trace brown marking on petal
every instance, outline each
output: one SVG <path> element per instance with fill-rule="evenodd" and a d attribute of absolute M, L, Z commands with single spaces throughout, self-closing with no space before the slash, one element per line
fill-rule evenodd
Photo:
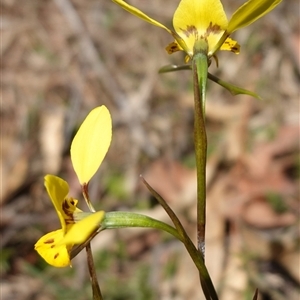
<path fill-rule="evenodd" d="M 62 204 L 62 209 L 67 217 L 69 217 L 70 218 L 65 221 L 70 221 L 71 219 L 72 223 L 74 223 L 73 214 L 74 210 L 75 212 L 76 207 L 75 203 L 76 203 L 74 199 L 72 198 L 65 198 Z"/>
<path fill-rule="evenodd" d="M 206 36 L 210 35 L 211 34 L 217 34 L 221 32 L 222 30 L 220 26 L 221 25 L 216 24 L 212 24 L 212 23 L 211 21 L 207 29 L 206 30 Z"/>
<path fill-rule="evenodd" d="M 74 224 L 75 222 L 74 217 L 73 215 L 76 210 L 77 200 L 74 199 L 70 197 L 71 198 L 65 198 L 62 204 L 62 210 L 64 213 L 64 220 L 66 224 Z"/>
<path fill-rule="evenodd" d="M 66 218 L 65 221 L 66 224 L 74 224 L 75 222 L 73 218 L 73 214 L 71 217 L 72 218 Z"/>
<path fill-rule="evenodd" d="M 191 35 L 195 35 L 196 39 L 198 36 L 198 32 L 197 28 L 193 25 L 187 25 L 186 29 L 184 29 L 180 28 L 180 29 L 186 37 L 189 37 Z"/>
<path fill-rule="evenodd" d="M 239 51 L 239 47 L 231 47 L 231 50 L 230 51 L 234 53 L 238 52 Z"/>
<path fill-rule="evenodd" d="M 54 259 L 56 259 L 59 255 L 59 253 L 57 253 L 54 255 Z"/>
<path fill-rule="evenodd" d="M 44 240 L 44 244 L 49 244 L 54 243 L 54 239 L 52 238 L 53 239 L 49 239 L 45 241 Z"/>
<path fill-rule="evenodd" d="M 234 53 L 241 51 L 240 50 L 240 46 L 238 45 L 234 45 L 236 46 L 231 46 L 231 50 L 230 51 Z"/>
<path fill-rule="evenodd" d="M 224 44 L 228 45 L 228 46 L 230 49 L 230 51 L 236 54 L 238 54 L 240 50 L 240 46 L 237 42 L 231 41 L 233 42 L 225 41 Z"/>
<path fill-rule="evenodd" d="M 55 246 L 56 245 L 52 245 L 51 248 L 54 248 Z"/>
<path fill-rule="evenodd" d="M 212 34 L 217 34 L 223 31 L 219 24 L 212 24 L 214 23 L 210 22 L 208 27 L 203 35 L 200 36 L 198 31 L 196 27 L 193 25 L 187 25 L 186 29 L 180 28 L 180 29 L 184 35 L 188 38 L 192 35 L 194 35 L 196 40 L 202 39 L 206 41 L 207 41 L 208 36 Z"/>
<path fill-rule="evenodd" d="M 177 43 L 175 42 L 173 42 L 167 46 L 166 49 L 169 55 L 170 54 L 171 54 L 180 50 L 180 49 Z"/>
<path fill-rule="evenodd" d="M 66 200 L 65 198 L 62 204 L 62 210 L 63 210 L 65 214 L 69 216 L 70 214 L 70 206 L 68 202 L 68 201 L 67 197 Z"/>

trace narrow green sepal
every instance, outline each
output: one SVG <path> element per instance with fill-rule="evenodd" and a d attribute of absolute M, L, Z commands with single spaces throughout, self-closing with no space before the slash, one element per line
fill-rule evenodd
<path fill-rule="evenodd" d="M 232 84 L 226 82 L 213 75 L 209 73 L 208 74 L 208 78 L 221 86 L 230 92 L 233 96 L 241 94 L 248 95 L 249 95 L 259 100 L 262 100 L 262 98 L 257 94 L 248 90 L 244 89 Z"/>
<path fill-rule="evenodd" d="M 165 73 L 177 71 L 186 70 L 191 70 L 192 68 L 192 66 L 190 65 L 167 65 L 162 67 L 161 67 L 158 72 L 161 73 Z"/>
<path fill-rule="evenodd" d="M 248 90 L 242 88 L 232 84 L 226 82 L 208 72 L 208 79 L 218 84 L 230 92 L 233 96 L 241 94 L 248 95 L 253 97 L 259 100 L 263 100 L 258 94 Z M 167 65 L 159 69 L 159 73 L 163 73 L 174 72 L 184 70 L 192 70 L 192 66 L 190 65 Z"/>

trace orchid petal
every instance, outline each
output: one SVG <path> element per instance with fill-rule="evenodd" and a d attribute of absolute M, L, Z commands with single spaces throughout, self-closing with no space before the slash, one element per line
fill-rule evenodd
<path fill-rule="evenodd" d="M 101 227 L 101 223 L 104 218 L 106 212 L 102 211 L 98 211 L 98 212 L 93 213 L 83 219 L 77 223 L 76 223 L 69 229 L 67 233 L 63 238 L 60 243 L 61 245 L 63 244 L 67 245 L 80 244 L 84 243 L 91 235 L 94 232 Z"/>
<path fill-rule="evenodd" d="M 173 25 L 176 32 L 185 42 L 187 49 L 183 49 L 191 56 L 196 40 L 203 39 L 207 41 L 208 45 L 208 51 L 210 51 L 217 43 L 227 28 L 228 23 L 227 18 L 220 0 L 181 0 L 173 18 Z"/>
<path fill-rule="evenodd" d="M 71 144 L 71 158 L 74 169 L 81 185 L 87 184 L 100 166 L 107 152 L 111 142 L 112 132 L 112 122 L 110 114 L 108 110 L 105 106 L 101 106 L 92 110 L 81 125 Z"/>
<path fill-rule="evenodd" d="M 69 192 L 69 187 L 67 182 L 60 178 L 56 176 L 50 175 L 46 175 L 44 179 L 44 183 L 45 187 L 58 215 L 62 228 L 63 232 L 67 231 L 66 230 L 66 226 L 63 209 L 62 210 L 62 205 L 64 200 L 67 196 Z"/>
<path fill-rule="evenodd" d="M 43 236 L 39 239 L 35 245 L 35 249 L 44 260 L 49 264 L 55 267 L 65 267 L 71 265 L 69 253 L 69 248 L 65 244 L 57 245 L 63 239 L 64 233 L 62 229 L 60 229 L 49 233 Z"/>
<path fill-rule="evenodd" d="M 240 45 L 237 43 L 238 42 L 230 38 L 227 38 L 220 48 L 220 50 L 224 50 L 234 52 L 232 53 L 239 54 L 240 52 Z"/>
<path fill-rule="evenodd" d="M 67 231 L 66 224 L 71 224 L 75 222 L 72 218 L 73 213 L 78 212 L 82 211 L 76 207 L 78 200 L 72 198 L 68 198 L 67 196 L 69 192 L 69 187 L 67 182 L 60 178 L 56 176 L 52 175 L 46 175 L 44 183 L 49 196 L 54 206 L 58 216 L 64 233 Z"/>
<path fill-rule="evenodd" d="M 153 25 L 157 26 L 164 29 L 171 34 L 172 34 L 171 30 L 167 28 L 167 27 L 151 18 L 144 13 L 138 9 L 130 5 L 124 1 L 122 0 L 111 0 L 114 2 L 119 5 L 124 9 L 134 15 Z"/>
<path fill-rule="evenodd" d="M 229 22 L 227 32 L 230 34 L 235 31 L 249 25 L 265 15 L 275 8 L 282 0 L 249 0 L 236 10 Z"/>

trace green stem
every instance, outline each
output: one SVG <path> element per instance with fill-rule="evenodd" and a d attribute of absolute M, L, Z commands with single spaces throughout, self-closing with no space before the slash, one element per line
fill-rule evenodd
<path fill-rule="evenodd" d="M 103 298 L 101 292 L 100 287 L 98 283 L 95 267 L 90 243 L 89 242 L 86 246 L 87 258 L 88 267 L 92 286 L 93 296 L 93 300 L 103 300 Z"/>
<path fill-rule="evenodd" d="M 205 124 L 205 108 L 206 90 L 208 69 L 207 46 L 204 41 L 200 40 L 195 44 L 194 53 L 192 64 L 194 87 L 194 137 L 195 151 L 197 174 L 197 233 L 198 249 L 202 254 L 204 259 L 205 253 L 205 235 L 206 213 L 206 170 L 207 148 L 207 140 Z"/>

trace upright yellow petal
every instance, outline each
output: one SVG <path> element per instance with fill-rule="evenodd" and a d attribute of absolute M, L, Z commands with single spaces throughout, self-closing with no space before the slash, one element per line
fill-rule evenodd
<path fill-rule="evenodd" d="M 282 0 L 249 0 L 236 10 L 229 22 L 228 28 L 227 30 L 229 34 L 241 28 L 249 25 L 269 12 L 275 8 L 281 1 Z"/>
<path fill-rule="evenodd" d="M 77 244 L 81 244 L 85 242 L 91 235 L 94 232 L 101 227 L 101 223 L 105 215 L 105 211 L 97 211 L 99 212 L 91 213 L 91 214 L 80 221 L 76 223 L 69 229 L 67 233 L 61 241 L 60 244 L 70 245 Z"/>
<path fill-rule="evenodd" d="M 44 179 L 44 183 L 45 187 L 58 215 L 63 231 L 65 233 L 66 229 L 65 215 L 62 207 L 64 200 L 67 196 L 69 192 L 69 187 L 67 182 L 60 178 L 56 176 L 50 175 L 46 175 Z"/>
<path fill-rule="evenodd" d="M 227 18 L 220 0 L 181 0 L 180 4 L 175 12 L 173 19 L 173 25 L 176 32 L 186 42 L 187 49 L 183 49 L 192 57 L 195 40 L 204 39 L 208 42 L 208 52 L 215 46 L 227 28 L 228 23 Z"/>
<path fill-rule="evenodd" d="M 122 0 L 111 0 L 114 2 L 119 5 L 124 9 L 134 15 L 153 25 L 157 26 L 164 29 L 170 33 L 171 34 L 172 34 L 170 29 L 169 29 L 162 24 L 155 20 L 151 18 L 138 9 L 130 5 L 124 1 Z"/>
<path fill-rule="evenodd" d="M 61 229 L 56 231 L 51 232 L 43 236 L 39 239 L 35 245 L 35 249 L 44 260 L 49 264 L 55 267 L 65 267 L 70 265 L 70 260 L 69 251 L 70 249 L 65 245 L 57 245 L 62 239 L 64 235 L 63 231 Z"/>
<path fill-rule="evenodd" d="M 78 202 L 78 200 L 72 198 L 67 196 L 69 191 L 69 187 L 67 182 L 60 178 L 56 176 L 52 175 L 45 175 L 45 186 L 52 202 L 58 215 L 64 234 L 67 230 L 66 225 L 75 223 L 73 216 L 74 212 L 75 214 L 82 211 L 76 207 Z"/>
<path fill-rule="evenodd" d="M 108 110 L 105 106 L 101 106 L 92 110 L 86 118 L 80 127 L 72 142 L 71 149 L 71 158 L 74 169 L 81 185 L 87 184 L 98 169 L 102 162 L 107 152 L 111 142 L 112 130 L 112 123 L 110 114 Z"/>

